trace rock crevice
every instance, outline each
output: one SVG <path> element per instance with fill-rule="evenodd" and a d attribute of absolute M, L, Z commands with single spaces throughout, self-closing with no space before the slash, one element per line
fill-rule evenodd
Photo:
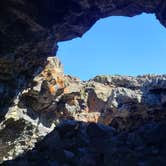
<path fill-rule="evenodd" d="M 57 50 L 57 42 L 68 40 L 81 36 L 92 27 L 97 20 L 110 16 L 127 16 L 131 17 L 143 13 L 154 13 L 162 25 L 166 27 L 166 0 L 79 0 L 49 0 L 45 1 L 37 0 L 1 0 L 0 5 L 0 116 L 0 163 L 7 165 L 32 165 L 39 164 L 39 156 L 49 156 L 41 161 L 47 165 L 80 165 L 94 166 L 99 165 L 136 165 L 166 165 L 164 158 L 165 154 L 165 134 L 166 102 L 166 75 L 159 76 L 151 75 L 132 77 L 110 76 L 98 76 L 86 82 L 81 81 L 77 78 L 64 75 L 62 67 L 59 61 L 54 56 Z M 42 141 L 36 145 L 36 150 L 25 153 L 35 147 L 35 143 L 52 131 L 52 133 Z M 24 153 L 25 155 L 15 160 L 15 158 Z M 59 123 L 63 123 L 60 126 L 54 129 Z M 12 160 L 14 161 L 2 163 L 7 160 Z M 46 153 L 44 148 L 49 149 Z M 158 157 L 153 158 L 154 154 Z M 99 142 L 102 143 L 100 147 Z"/>
<path fill-rule="evenodd" d="M 63 68 L 59 60 L 54 57 L 48 57 L 46 67 L 41 71 L 37 72 L 28 88 L 18 94 L 17 98 L 14 101 L 14 105 L 10 106 L 9 109 L 0 125 L 0 130 L 1 134 L 0 139 L 0 143 L 1 147 L 6 147 L 1 150 L 0 157 L 0 161 L 2 162 L 6 160 L 13 159 L 31 149 L 34 148 L 35 144 L 50 132 L 56 133 L 58 129 L 53 131 L 52 130 L 59 124 L 63 126 L 61 130 L 69 132 L 69 135 L 72 134 L 73 127 L 71 128 L 69 121 L 74 124 L 74 130 L 77 128 L 81 138 L 81 133 L 88 128 L 80 129 L 78 124 L 83 124 L 83 126 L 92 126 L 97 123 L 102 126 L 103 131 L 99 129 L 95 131 L 97 126 L 92 127 L 89 132 L 90 136 L 99 132 L 99 134 L 105 133 L 99 141 L 104 141 L 105 135 L 110 134 L 108 125 L 113 127 L 114 132 L 118 133 L 116 138 L 120 139 L 123 132 L 130 135 L 128 132 L 135 130 L 136 134 L 140 132 L 142 125 L 153 125 L 154 121 L 157 124 L 166 121 L 166 111 L 165 107 L 166 103 L 166 75 L 148 75 L 135 77 L 125 76 L 109 76 L 104 75 L 98 76 L 88 81 L 82 81 L 77 78 L 66 75 L 63 72 Z M 25 155 L 28 164 L 32 164 L 29 158 L 31 152 Z M 88 157 L 95 163 L 98 159 L 91 157 L 91 152 Z M 65 153 L 66 147 L 68 149 L 69 144 L 62 143 Z M 75 135 L 75 141 L 81 142 L 80 138 Z M 74 155 L 72 146 L 68 153 Z M 89 150 L 91 150 L 90 145 L 83 144 L 84 149 L 87 145 Z M 145 153 L 144 149 L 143 151 L 136 153 L 136 157 L 141 153 Z M 55 157 L 54 159 L 61 163 L 60 158 Z M 95 149 L 95 155 L 99 155 L 99 151 Z M 86 135 L 84 143 L 89 140 Z M 73 142 L 76 149 L 80 147 Z M 24 158 L 17 161 L 23 163 Z M 130 148 L 126 144 L 124 148 Z M 35 162 L 38 162 L 38 158 L 35 158 Z M 54 150 L 60 152 L 59 151 L 56 147 Z M 47 138 L 52 142 L 52 138 Z M 135 160 L 133 162 L 137 163 L 139 161 Z M 83 160 L 77 156 L 79 160 Z M 142 131 L 146 133 L 148 131 Z M 11 140 L 7 138 L 13 138 Z M 74 159 L 72 162 L 76 162 Z"/>

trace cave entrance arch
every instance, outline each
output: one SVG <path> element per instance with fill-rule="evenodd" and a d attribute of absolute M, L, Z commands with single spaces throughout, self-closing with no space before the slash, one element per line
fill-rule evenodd
<path fill-rule="evenodd" d="M 158 21 L 153 14 L 142 14 L 132 18 L 126 17 L 109 17 L 101 20 L 96 23 L 83 37 L 59 43 L 59 49 L 57 54 L 63 63 L 66 74 L 74 75 L 86 80 L 99 74 L 108 74 L 115 75 L 113 74 L 129 75 L 133 76 L 147 74 L 163 74 L 166 70 L 165 66 L 164 61 L 166 61 L 166 32 L 164 27 Z"/>

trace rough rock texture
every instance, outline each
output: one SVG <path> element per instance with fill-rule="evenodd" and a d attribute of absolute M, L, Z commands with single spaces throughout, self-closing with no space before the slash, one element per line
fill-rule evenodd
<path fill-rule="evenodd" d="M 152 121 L 144 124 L 137 128 L 129 131 L 128 132 L 124 131 L 119 133 L 113 128 L 109 126 L 104 126 L 100 124 L 91 123 L 87 125 L 88 124 L 73 121 L 71 122 L 69 121 L 59 126 L 50 134 L 45 137 L 45 139 L 38 143 L 33 150 L 28 152 L 24 155 L 12 161 L 5 162 L 3 166 L 14 166 L 12 165 L 21 166 L 27 166 L 31 165 L 34 166 L 39 165 L 46 166 L 44 165 L 50 166 L 54 165 L 55 166 L 136 166 L 134 165 L 143 166 L 165 166 L 166 164 L 165 155 L 166 157 L 166 121 L 158 123 Z"/>
<path fill-rule="evenodd" d="M 33 78 L 36 70 L 42 69 L 46 62 L 47 57 L 54 55 L 57 49 L 56 42 L 61 41 L 68 40 L 73 38 L 82 36 L 95 22 L 101 18 L 112 16 L 134 16 L 144 12 L 149 13 L 154 13 L 161 23 L 162 25 L 166 26 L 166 0 L 91 0 L 49 0 L 45 1 L 37 0 L 1 0 L 0 5 L 0 78 L 0 104 L 1 114 L 7 112 L 9 104 L 11 105 L 17 93 L 26 87 Z"/>
<path fill-rule="evenodd" d="M 52 133 L 39 143 L 38 143 L 33 151 L 29 152 L 22 157 L 6 164 L 17 165 L 24 163 L 28 165 L 34 165 L 39 162 L 46 163 L 42 165 L 50 165 L 56 162 L 62 166 L 66 161 L 68 165 L 90 165 L 95 166 L 99 156 L 100 165 L 109 165 L 110 162 L 117 166 L 120 161 L 124 153 L 129 153 L 123 160 L 127 166 L 130 162 L 134 165 L 145 162 L 146 166 L 152 162 L 153 151 L 157 151 L 158 157 L 154 162 L 164 162 L 165 150 L 160 149 L 160 145 L 165 146 L 164 141 L 166 128 L 160 126 L 165 126 L 166 114 L 166 75 L 148 75 L 135 77 L 123 76 L 98 76 L 88 81 L 82 81 L 78 79 L 64 74 L 62 65 L 58 59 L 54 57 L 47 57 L 47 64 L 43 70 L 37 73 L 33 80 L 27 89 L 18 94 L 12 105 L 0 125 L 0 142 L 1 146 L 0 151 L 0 161 L 10 160 L 25 152 L 34 148 L 35 144 L 51 131 L 60 123 L 60 124 Z M 157 134 L 158 138 L 153 138 L 158 131 L 161 136 Z M 145 137 L 135 138 L 141 134 L 145 135 Z M 44 156 L 48 156 L 40 161 L 39 157 Z M 148 158 L 144 159 L 144 153 L 147 153 Z M 153 141 L 152 145 L 145 141 Z M 109 141 L 108 145 L 105 145 L 104 141 Z M 122 144 L 123 145 L 120 149 L 116 149 Z M 63 161 L 64 155 L 68 158 Z M 134 154 L 134 159 L 129 160 Z M 82 162 L 87 158 L 87 163 Z M 114 162 L 114 156 L 118 155 Z M 152 138 L 149 134 L 155 135 Z M 99 133 L 100 140 L 97 139 Z M 127 141 L 124 145 L 122 141 Z M 113 155 L 111 160 L 109 155 Z M 157 139 L 158 143 L 153 142 Z M 111 146 L 115 147 L 112 150 Z"/>
<path fill-rule="evenodd" d="M 165 147 L 165 135 L 166 79 L 166 75 L 158 76 L 149 75 L 137 77 L 105 76 L 98 76 L 89 81 L 85 82 L 73 77 L 64 75 L 62 67 L 59 61 L 53 57 L 57 50 L 57 42 L 71 39 L 77 37 L 81 37 L 98 19 L 110 16 L 134 16 L 143 13 L 154 13 L 162 25 L 166 27 L 166 0 L 69 0 L 59 0 L 1 0 L 0 5 L 0 163 L 10 165 L 85 165 L 89 166 L 102 165 L 152 165 L 156 166 L 161 165 L 166 165 L 164 158 L 166 156 Z M 69 123 L 62 122 L 65 120 L 74 120 Z M 23 156 L 15 160 L 13 159 L 24 153 Z M 52 131 L 44 140 L 41 139 Z M 9 162 L 4 163 L 5 160 L 14 160 Z M 61 123 L 60 127 L 54 127 Z M 36 142 L 40 141 L 34 148 Z"/>

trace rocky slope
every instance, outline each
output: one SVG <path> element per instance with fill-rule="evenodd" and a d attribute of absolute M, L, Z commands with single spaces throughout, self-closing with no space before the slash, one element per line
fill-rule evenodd
<path fill-rule="evenodd" d="M 42 69 L 46 62 L 47 57 L 54 55 L 57 49 L 57 42 L 71 39 L 73 38 L 82 36 L 86 31 L 90 29 L 95 22 L 101 18 L 112 16 L 134 16 L 143 13 L 154 13 L 162 25 L 166 26 L 166 0 L 91 0 L 49 0 L 45 1 L 37 0 L 1 0 L 0 5 L 0 78 L 0 101 L 1 117 L 8 111 L 8 106 L 12 104 L 13 100 L 19 91 L 21 91 L 27 87 L 29 83 L 33 78 L 37 70 Z"/>
<path fill-rule="evenodd" d="M 163 141 L 166 137 L 165 132 L 166 108 L 166 75 L 148 75 L 135 77 L 123 76 L 98 76 L 88 81 L 82 81 L 78 79 L 64 74 L 62 66 L 59 60 L 54 57 L 47 58 L 47 64 L 41 72 L 36 73 L 34 80 L 30 83 L 28 88 L 18 94 L 0 126 L 0 161 L 10 160 L 27 151 L 34 148 L 36 142 L 42 140 L 40 143 L 38 143 L 33 151 L 29 152 L 22 157 L 6 164 L 22 165 L 22 162 L 26 161 L 25 164 L 30 165 L 34 165 L 39 162 L 43 162 L 47 165 L 51 165 L 51 162 L 59 164 L 78 165 L 91 165 L 96 165 L 98 155 L 101 165 L 108 165 L 113 162 L 114 165 L 118 165 L 124 153 L 129 153 L 123 161 L 127 166 L 130 162 L 134 165 L 139 165 L 142 161 L 147 165 L 153 162 L 153 150 L 158 156 L 154 162 L 164 162 L 165 150 L 159 146 L 165 146 Z M 42 141 L 43 137 L 52 131 L 53 132 Z M 64 154 L 69 160 L 62 161 Z M 38 158 L 44 155 L 48 156 L 42 160 Z M 84 162 L 84 156 L 88 158 L 86 164 Z M 144 153 L 148 153 L 146 158 L 144 160 Z M 103 142 L 109 141 L 108 146 Z M 118 155 L 114 162 L 114 156 Z M 134 158 L 130 161 L 130 159 L 134 154 Z M 80 150 L 80 155 L 76 152 Z M 108 155 L 113 155 L 111 159 Z M 122 144 L 120 150 L 118 147 Z M 112 150 L 111 146 L 115 146 Z M 37 157 L 32 157 L 34 155 Z"/>
<path fill-rule="evenodd" d="M 12 165 L 21 166 L 23 165 L 28 166 L 36 166 L 40 165 L 45 166 L 136 166 L 165 166 L 166 164 L 165 158 L 166 154 L 166 125 L 165 121 L 161 122 L 156 122 L 150 121 L 144 124 L 137 128 L 131 130 L 127 132 L 125 131 L 119 133 L 113 128 L 109 126 L 104 126 L 100 124 L 92 123 L 88 125 L 84 123 L 76 122 L 72 121 L 68 121 L 59 126 L 50 134 L 45 137 L 45 139 L 38 143 L 33 150 L 28 152 L 24 155 L 14 160 L 3 163 L 4 166 L 14 166 Z"/>
<path fill-rule="evenodd" d="M 61 64 L 57 59 L 53 57 L 57 50 L 57 42 L 62 41 L 69 40 L 76 37 L 81 37 L 99 19 L 110 16 L 134 16 L 143 13 L 154 13 L 162 25 L 166 27 L 166 0 L 112 0 L 49 0 L 45 1 L 39 0 L 1 0 L 0 5 L 0 117 L 0 161 L 1 165 L 85 165 L 119 165 L 165 165 L 165 120 L 166 94 L 166 75 L 156 76 L 150 75 L 135 77 L 107 76 L 98 76 L 91 80 L 86 82 L 73 77 L 64 75 Z M 15 160 L 14 159 L 21 154 L 25 155 Z M 48 133 L 50 133 L 47 137 L 43 139 Z M 12 160 L 9 162 L 3 162 L 7 160 Z M 54 127 L 60 124 L 57 128 Z"/>

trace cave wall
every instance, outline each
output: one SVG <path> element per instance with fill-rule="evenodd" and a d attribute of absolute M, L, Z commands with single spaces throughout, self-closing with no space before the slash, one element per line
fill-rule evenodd
<path fill-rule="evenodd" d="M 12 159 L 30 149 L 44 136 L 53 130 L 59 119 L 74 119 L 79 121 L 90 122 L 99 122 L 108 125 L 112 124 L 118 131 L 131 129 L 133 127 L 140 127 L 144 123 L 148 123 L 152 130 L 154 125 L 150 121 L 157 122 L 165 121 L 166 85 L 166 76 L 146 76 L 134 78 L 126 77 L 103 77 L 99 76 L 87 82 L 81 82 L 79 79 L 64 75 L 62 67 L 60 63 L 54 56 L 58 48 L 56 42 L 68 40 L 81 36 L 92 27 L 97 20 L 110 16 L 127 16 L 131 17 L 143 13 L 154 13 L 162 25 L 166 27 L 166 0 L 81 0 L 1 0 L 0 5 L 0 163 L 6 160 Z M 143 132 L 148 135 L 146 128 L 143 127 Z M 74 130 L 82 131 L 74 125 Z M 165 140 L 165 135 L 161 135 L 161 140 Z M 92 133 L 97 131 L 93 126 Z M 52 144 L 48 140 L 48 145 L 52 147 Z M 157 145 L 161 142 L 159 138 Z M 136 145 L 133 142 L 132 148 Z M 161 130 L 163 134 L 165 130 Z M 153 152 L 155 150 L 149 149 Z M 141 152 L 138 154 L 145 154 Z M 121 158 L 117 160 L 121 161 Z"/>
<path fill-rule="evenodd" d="M 14 97 L 21 91 L 23 87 L 28 85 L 31 80 L 38 69 L 42 70 L 42 68 L 46 63 L 46 59 L 48 56 L 52 56 L 56 53 L 57 47 L 56 43 L 59 41 L 69 40 L 76 37 L 81 37 L 87 30 L 91 28 L 94 23 L 101 18 L 112 16 L 134 16 L 144 12 L 149 13 L 155 13 L 162 25 L 166 26 L 166 2 L 163 0 L 154 1 L 154 0 L 112 0 L 60 0 L 62 1 L 54 0 L 49 0 L 45 1 L 37 0 L 1 0 L 0 4 L 0 78 L 0 100 L 1 110 L 2 110 L 12 103 Z"/>
<path fill-rule="evenodd" d="M 54 41 L 59 41 L 66 40 L 81 36 L 98 20 L 105 17 L 112 16 L 134 16 L 140 14 L 144 12 L 149 13 L 155 13 L 160 22 L 165 26 L 166 22 L 165 14 L 166 2 L 163 0 L 153 1 L 155 0 L 149 0 L 145 1 L 141 0 L 133 1 L 135 0 L 92 0 L 82 0 L 78 1 L 72 0 L 63 0 L 59 1 L 55 0 L 42 1 L 38 0 L 2 0 L 0 10 L 1 21 L 0 26 L 1 31 L 0 32 L 1 37 L 0 42 L 1 47 L 0 52 L 1 54 L 13 52 L 17 48 L 26 43 L 30 43 L 31 42 L 36 43 L 44 38 L 52 37 Z"/>

